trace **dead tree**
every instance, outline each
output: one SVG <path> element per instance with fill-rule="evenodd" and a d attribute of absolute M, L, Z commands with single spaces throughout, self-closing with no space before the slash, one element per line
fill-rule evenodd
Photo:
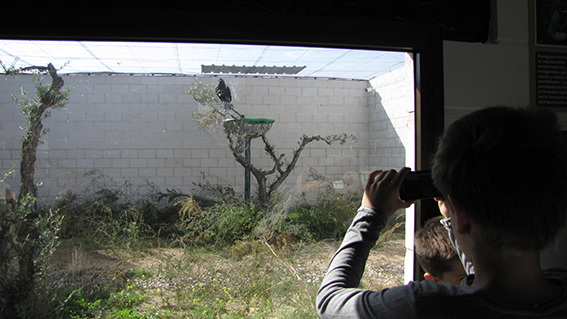
<path fill-rule="evenodd" d="M 265 135 L 261 136 L 264 146 L 265 151 L 273 162 L 273 166 L 267 170 L 255 167 L 250 160 L 243 156 L 245 138 L 237 135 L 228 130 L 225 130 L 226 135 L 229 142 L 229 148 L 237 162 L 246 169 L 248 169 L 255 178 L 257 182 L 257 201 L 263 208 L 268 207 L 273 195 L 295 168 L 298 160 L 302 152 L 309 143 L 316 141 L 322 141 L 330 146 L 337 142 L 342 145 L 349 139 L 356 139 L 351 134 L 350 136 L 345 133 L 338 135 L 332 135 L 325 137 L 319 135 L 315 136 L 308 136 L 304 134 L 300 137 L 299 145 L 293 152 L 293 156 L 290 162 L 285 161 L 285 154 L 277 155 L 274 146 L 270 144 Z M 268 179 L 272 174 L 276 174 L 272 182 Z"/>
<path fill-rule="evenodd" d="M 349 139 L 357 139 L 352 135 L 342 134 L 323 137 L 319 135 L 310 137 L 306 135 L 301 136 L 298 148 L 293 151 L 293 156 L 290 162 L 285 161 L 285 154 L 277 155 L 274 147 L 268 141 L 265 135 L 266 129 L 262 133 L 254 132 L 250 134 L 249 129 L 256 130 L 247 125 L 249 119 L 237 111 L 232 103 L 232 95 L 224 80 L 220 79 L 218 85 L 211 84 L 207 85 L 196 80 L 187 91 L 203 108 L 194 110 L 192 119 L 199 131 L 218 131 L 223 126 L 228 142 L 228 146 L 237 162 L 254 176 L 258 185 L 257 192 L 259 204 L 265 208 L 269 206 L 272 196 L 294 169 L 301 153 L 308 144 L 314 141 L 323 141 L 329 145 L 338 142 L 343 145 Z M 274 164 L 270 169 L 266 170 L 255 167 L 244 154 L 250 139 L 261 137 L 264 144 L 264 149 L 270 157 Z M 275 173 L 274 179 L 270 182 L 268 178 Z"/>

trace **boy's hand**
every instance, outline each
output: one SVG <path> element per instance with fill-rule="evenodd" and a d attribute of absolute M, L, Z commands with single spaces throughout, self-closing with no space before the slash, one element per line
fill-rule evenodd
<path fill-rule="evenodd" d="M 394 214 L 397 210 L 411 206 L 415 202 L 407 202 L 399 199 L 399 189 L 402 183 L 410 169 L 406 167 L 401 169 L 399 173 L 394 170 L 380 171 L 382 170 L 375 171 L 370 174 L 366 185 L 364 195 L 362 201 L 362 205 L 374 207 L 377 211 L 381 211 L 388 217 Z"/>

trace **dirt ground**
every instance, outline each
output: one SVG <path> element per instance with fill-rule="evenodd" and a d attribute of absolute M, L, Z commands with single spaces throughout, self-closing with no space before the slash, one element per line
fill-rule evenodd
<path fill-rule="evenodd" d="M 369 289 L 378 290 L 394 286 L 403 284 L 405 250 L 403 235 L 399 235 L 385 243 L 372 249 L 368 259 L 364 275 L 361 283 L 361 287 Z M 317 254 L 306 253 L 305 255 L 299 253 L 296 261 L 300 266 L 297 272 L 303 275 L 308 283 L 318 283 L 322 280 L 329 262 L 339 245 L 338 241 L 325 241 L 317 244 Z M 313 247 L 308 250 L 312 251 Z"/>
<path fill-rule="evenodd" d="M 61 244 L 53 256 L 51 266 L 51 276 L 55 288 L 65 285 L 80 286 L 85 289 L 94 288 L 108 283 L 121 277 L 127 279 L 125 275 L 135 269 L 140 270 L 146 269 L 151 272 L 162 267 L 166 260 L 171 260 L 184 254 L 183 249 L 155 249 L 150 252 L 128 257 L 121 257 L 115 253 L 111 255 L 104 252 L 90 249 L 79 244 L 68 241 Z M 377 290 L 403 284 L 405 248 L 403 234 L 398 234 L 386 242 L 375 248 L 371 251 L 362 282 L 360 287 Z M 339 241 L 329 240 L 310 245 L 301 246 L 294 254 L 290 264 L 305 283 L 318 285 L 325 273 L 329 261 L 338 247 Z M 153 283 L 154 288 L 159 288 L 159 283 Z M 287 256 L 286 261 L 291 260 Z"/>

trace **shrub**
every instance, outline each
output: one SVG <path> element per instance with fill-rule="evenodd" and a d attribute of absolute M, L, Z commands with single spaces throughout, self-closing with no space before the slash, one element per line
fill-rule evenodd
<path fill-rule="evenodd" d="M 232 244 L 237 240 L 241 240 L 250 235 L 264 214 L 253 205 L 249 206 L 243 203 L 238 204 L 222 203 L 203 209 L 199 205 L 193 197 L 188 197 L 177 202 L 176 205 L 180 206 L 180 213 L 185 234 L 182 240 L 186 243 L 195 244 L 203 244 L 221 247 Z"/>
<path fill-rule="evenodd" d="M 79 193 L 67 192 L 57 201 L 56 206 L 65 217 L 62 227 L 61 237 L 66 239 L 81 236 L 93 238 L 107 246 L 111 243 L 134 249 L 142 239 L 159 235 L 165 238 L 174 235 L 180 235 L 179 226 L 180 220 L 178 210 L 173 203 L 160 203 L 160 196 L 163 196 L 158 187 L 148 182 L 135 185 L 127 181 L 117 182 L 103 175 L 96 169 L 85 174 L 93 177 L 91 184 Z"/>
<path fill-rule="evenodd" d="M 49 267 L 49 258 L 60 243 L 58 233 L 62 217 L 57 211 L 49 207 L 44 207 L 37 205 L 33 197 L 24 197 L 21 205 L 14 210 L 10 206 L 10 197 L 6 198 L 0 200 L 0 318 L 32 318 L 41 313 L 45 304 L 49 302 L 48 297 L 44 294 Z"/>
<path fill-rule="evenodd" d="M 256 231 L 257 236 L 268 240 L 272 242 L 283 236 L 289 238 L 295 238 L 302 241 L 311 242 L 329 238 L 341 238 L 349 226 L 352 219 L 356 213 L 360 200 L 359 198 L 350 197 L 340 193 L 329 186 L 318 198 L 315 203 L 309 203 L 305 201 L 290 207 L 272 211 L 262 221 Z"/>
<path fill-rule="evenodd" d="M 65 217 L 62 227 L 62 238 L 87 237 L 92 239 L 104 248 L 120 247 L 132 249 L 138 249 L 142 238 L 154 236 L 155 232 L 145 221 L 144 217 L 149 215 L 148 208 L 153 206 L 145 206 L 138 204 L 132 204 L 131 206 L 121 205 L 116 205 L 116 202 L 103 200 L 93 200 L 88 198 L 72 201 L 67 201 L 58 204 Z M 73 195 L 67 195 L 68 198 L 73 198 Z M 147 211 L 141 211 L 143 207 Z"/>

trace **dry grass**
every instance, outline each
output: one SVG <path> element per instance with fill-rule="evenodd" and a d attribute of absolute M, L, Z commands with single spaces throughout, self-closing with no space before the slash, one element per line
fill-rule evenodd
<path fill-rule="evenodd" d="M 266 318 L 317 318 L 314 307 L 315 295 L 330 259 L 339 245 L 338 241 L 325 241 L 308 245 L 289 245 L 281 249 L 260 241 L 239 243 L 222 251 L 214 252 L 198 249 L 163 248 L 134 253 L 115 251 L 111 254 L 91 249 L 81 244 L 70 242 L 63 243 L 53 256 L 52 264 L 53 276 L 53 288 L 93 290 L 102 289 L 106 286 L 112 286 L 114 290 L 129 289 L 145 297 L 142 303 L 135 306 L 137 314 L 153 314 L 149 318 Z M 395 233 L 389 240 L 372 250 L 362 284 L 364 288 L 379 289 L 401 284 L 403 280 L 403 264 L 405 252 L 403 234 Z"/>

